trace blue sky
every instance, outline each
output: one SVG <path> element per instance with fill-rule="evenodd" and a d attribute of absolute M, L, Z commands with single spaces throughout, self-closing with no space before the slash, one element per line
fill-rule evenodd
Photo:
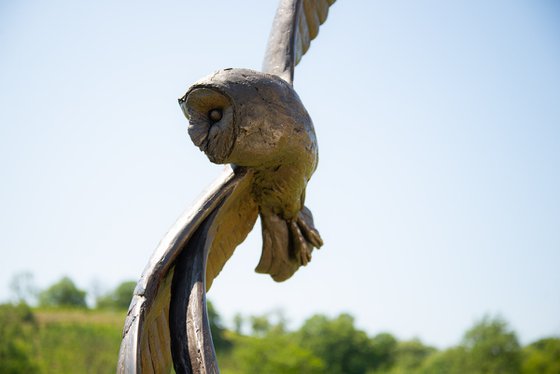
<path fill-rule="evenodd" d="M 416 336 L 436 346 L 454 345 L 473 322 L 487 313 L 502 314 L 525 342 L 560 333 L 560 7 L 554 1 L 338 1 L 332 8 L 328 20 L 295 72 L 295 87 L 314 120 L 320 147 L 320 165 L 308 187 L 307 200 L 326 244 L 291 280 L 280 284 L 253 272 L 260 255 L 260 232 L 258 226 L 215 281 L 209 296 L 227 320 L 237 311 L 248 315 L 282 308 L 295 325 L 312 314 L 350 312 L 367 332 L 389 331 L 404 339 Z M 222 171 L 193 146 L 186 133 L 187 123 L 175 101 L 194 81 L 222 67 L 260 68 L 276 1 L 169 1 L 78 2 L 62 1 L 4 2 L 0 5 L 0 228 L 0 300 L 10 298 L 9 281 L 18 271 L 31 271 L 42 288 L 68 274 L 83 288 L 111 289 L 120 281 L 138 278 L 151 253 L 172 223 Z"/>

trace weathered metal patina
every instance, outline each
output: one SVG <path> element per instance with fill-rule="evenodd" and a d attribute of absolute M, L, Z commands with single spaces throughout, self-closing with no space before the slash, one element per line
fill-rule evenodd
<path fill-rule="evenodd" d="M 292 86 L 294 67 L 318 33 L 319 25 L 325 21 L 329 7 L 335 0 L 282 0 L 275 17 L 262 72 L 243 69 L 223 69 L 193 84 L 178 102 L 189 121 L 189 134 L 193 142 L 207 155 L 211 162 L 227 165 L 225 172 L 190 210 L 182 216 L 160 243 L 139 280 L 126 318 L 117 371 L 121 373 L 169 373 L 172 365 L 177 373 L 219 373 L 207 318 L 206 292 L 233 252 L 251 230 L 259 215 L 262 223 L 263 251 L 255 271 L 268 274 L 276 281 L 285 281 L 299 268 L 311 260 L 312 249 L 322 246 L 322 240 L 314 225 L 310 210 L 304 206 L 306 185 L 318 165 L 318 147 L 312 121 Z"/>

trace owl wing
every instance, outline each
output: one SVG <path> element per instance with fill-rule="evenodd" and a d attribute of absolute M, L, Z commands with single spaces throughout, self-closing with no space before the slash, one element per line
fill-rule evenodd
<path fill-rule="evenodd" d="M 278 75 L 289 83 L 293 83 L 294 68 L 299 62 L 301 58 L 308 50 L 311 42 L 317 35 L 319 30 L 319 26 L 326 20 L 330 6 L 336 1 L 334 0 L 281 0 L 274 19 L 272 29 L 269 38 L 262 70 L 267 73 Z"/>
<path fill-rule="evenodd" d="M 238 245 L 244 240 L 256 221 L 258 209 L 249 192 L 251 173 L 242 168 L 233 169 L 228 166 L 227 170 L 209 189 L 175 224 L 161 242 L 148 263 L 136 287 L 125 323 L 117 368 L 117 373 L 152 373 L 169 372 L 173 363 L 177 367 L 190 368 L 190 372 L 217 372 L 215 356 L 212 344 L 201 344 L 200 349 L 196 349 L 197 344 L 211 341 L 206 309 L 205 292 Z M 187 344 L 188 340 L 196 344 Z"/>

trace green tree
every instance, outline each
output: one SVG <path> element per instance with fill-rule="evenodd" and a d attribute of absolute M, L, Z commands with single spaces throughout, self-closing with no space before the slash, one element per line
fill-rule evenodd
<path fill-rule="evenodd" d="M 560 373 L 560 338 L 545 338 L 531 344 L 523 349 L 523 358 L 522 372 L 524 374 L 556 374 Z"/>
<path fill-rule="evenodd" d="M 10 374 L 23 373 L 34 373 L 40 371 L 34 358 L 35 348 L 32 342 L 37 329 L 37 325 L 34 316 L 28 306 L 24 304 L 15 305 L 5 304 L 0 305 L 0 373 Z"/>
<path fill-rule="evenodd" d="M 272 324 L 271 324 L 267 315 L 262 315 L 260 316 L 251 316 L 250 318 L 250 322 L 253 335 L 258 336 L 264 336 L 268 333 L 269 333 L 272 328 Z"/>
<path fill-rule="evenodd" d="M 354 318 L 348 314 L 342 314 L 332 320 L 323 315 L 316 315 L 307 320 L 297 333 L 300 344 L 303 348 L 307 349 L 324 362 L 326 366 L 325 372 L 336 374 L 340 373 L 349 374 L 365 373 L 372 364 L 373 353 L 369 339 L 366 333 L 355 328 L 354 323 Z"/>
<path fill-rule="evenodd" d="M 86 308 L 87 306 L 85 298 L 86 296 L 86 292 L 77 288 L 73 281 L 67 277 L 63 277 L 61 280 L 39 294 L 39 305 L 45 307 L 75 307 Z"/>
<path fill-rule="evenodd" d="M 510 330 L 506 322 L 500 317 L 491 318 L 486 316 L 465 333 L 462 344 L 465 348 L 467 352 L 468 366 L 465 371 L 483 374 L 498 374 L 503 373 L 511 374 L 520 373 L 521 369 L 521 350 L 515 332 Z"/>
<path fill-rule="evenodd" d="M 263 373 L 270 374 L 298 374 L 302 373 L 311 374 L 329 372 L 322 361 L 308 350 L 303 348 L 294 342 L 293 337 L 289 335 L 276 333 L 272 333 L 262 337 L 238 337 L 234 346 L 232 361 L 233 370 L 228 370 L 227 373 L 259 374 Z"/>
<path fill-rule="evenodd" d="M 453 347 L 441 352 L 435 352 L 427 357 L 419 371 L 422 374 L 465 374 L 468 367 L 468 360 L 467 353 L 464 347 L 460 346 L 456 347 Z"/>
<path fill-rule="evenodd" d="M 372 353 L 371 360 L 371 367 L 376 371 L 386 371 L 393 365 L 395 358 L 395 352 L 398 342 L 396 338 L 392 335 L 388 333 L 380 333 L 373 337 L 370 341 Z"/>
<path fill-rule="evenodd" d="M 286 326 L 287 324 L 287 320 L 282 310 L 277 310 L 262 315 L 250 316 L 248 319 L 251 329 L 252 336 L 263 337 L 270 334 L 284 334 L 287 330 Z M 233 318 L 242 318 L 239 320 L 234 320 L 236 332 L 241 330 L 241 325 L 243 321 L 242 317 L 239 315 Z"/>
<path fill-rule="evenodd" d="M 212 338 L 216 351 L 219 352 L 229 349 L 231 346 L 231 342 L 227 339 L 226 335 L 226 331 L 224 327 L 220 316 L 211 302 L 207 299 L 207 310 L 210 328 L 212 334 Z"/>
<path fill-rule="evenodd" d="M 131 301 L 136 284 L 136 282 L 132 281 L 125 281 L 120 284 L 111 292 L 105 295 L 98 297 L 96 301 L 97 308 L 109 309 L 124 310 L 128 308 Z"/>
<path fill-rule="evenodd" d="M 398 342 L 395 351 L 395 359 L 394 364 L 389 372 L 395 374 L 399 373 L 406 374 L 417 372 L 419 371 L 427 358 L 436 351 L 433 347 L 426 346 L 419 339 L 414 339 L 409 341 L 404 341 Z"/>
<path fill-rule="evenodd" d="M 245 321 L 243 316 L 239 313 L 236 313 L 233 318 L 234 328 L 235 333 L 239 335 L 241 335 L 243 330 L 243 326 Z"/>
<path fill-rule="evenodd" d="M 20 303 L 24 302 L 29 305 L 34 304 L 37 296 L 37 288 L 35 285 L 32 273 L 27 271 L 26 271 L 15 274 L 10 281 L 10 288 L 13 294 L 16 303 Z"/>

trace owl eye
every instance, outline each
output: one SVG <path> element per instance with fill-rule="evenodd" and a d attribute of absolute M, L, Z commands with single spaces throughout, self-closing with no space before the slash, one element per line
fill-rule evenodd
<path fill-rule="evenodd" d="M 221 120 L 223 115 L 222 110 L 218 108 L 213 108 L 215 109 L 211 109 L 208 113 L 208 117 L 212 122 L 213 123 L 217 122 Z"/>
<path fill-rule="evenodd" d="M 231 99 L 225 94 L 215 88 L 199 87 L 196 86 L 188 90 L 186 96 L 181 105 L 183 110 L 189 120 L 188 132 L 191 139 L 202 151 L 204 151 L 211 161 L 217 163 L 224 163 L 231 152 L 236 138 L 237 126 L 234 119 L 234 109 Z"/>

